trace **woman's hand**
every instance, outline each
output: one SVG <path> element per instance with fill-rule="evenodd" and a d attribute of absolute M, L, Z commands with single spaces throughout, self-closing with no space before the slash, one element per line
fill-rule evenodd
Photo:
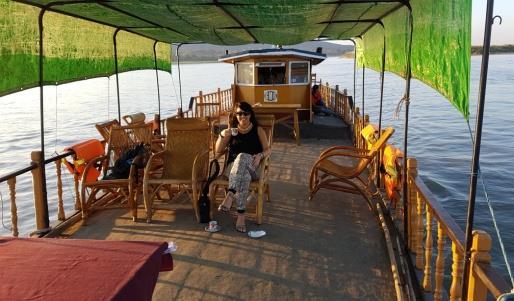
<path fill-rule="evenodd" d="M 263 154 L 262 153 L 258 153 L 258 154 L 253 155 L 253 158 L 252 165 L 255 170 L 258 166 L 263 157 Z"/>

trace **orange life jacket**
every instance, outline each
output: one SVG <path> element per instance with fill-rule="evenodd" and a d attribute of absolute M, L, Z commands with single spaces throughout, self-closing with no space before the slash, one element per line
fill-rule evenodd
<path fill-rule="evenodd" d="M 65 164 L 67 168 L 72 174 L 76 174 L 81 178 L 87 164 L 93 159 L 99 156 L 104 155 L 104 147 L 100 141 L 96 139 L 90 139 L 92 140 L 87 140 L 69 147 L 65 150 L 72 150 L 76 153 L 73 157 L 73 163 L 66 161 L 68 160 L 63 159 L 63 163 Z M 92 182 L 97 180 L 100 174 L 99 170 L 95 168 L 91 168 L 86 177 L 85 182 Z"/>
<path fill-rule="evenodd" d="M 384 150 L 383 155 L 383 164 L 385 172 L 384 177 L 384 184 L 387 195 L 392 204 L 396 204 L 397 201 L 400 200 L 400 193 L 402 186 L 401 179 L 401 175 L 399 165 L 397 161 L 398 158 L 403 156 L 400 150 L 390 145 L 387 145 Z"/>

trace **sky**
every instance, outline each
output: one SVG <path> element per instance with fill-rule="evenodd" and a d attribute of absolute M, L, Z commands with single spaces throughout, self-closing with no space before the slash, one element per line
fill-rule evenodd
<path fill-rule="evenodd" d="M 503 21 L 501 25 L 499 24 L 499 20 L 496 20 L 492 28 L 491 44 L 493 45 L 514 44 L 514 0 L 494 0 L 494 9 L 493 16 L 498 15 L 502 17 Z M 484 26 L 487 0 L 473 0 L 472 15 L 472 45 L 482 45 L 483 43 Z"/>

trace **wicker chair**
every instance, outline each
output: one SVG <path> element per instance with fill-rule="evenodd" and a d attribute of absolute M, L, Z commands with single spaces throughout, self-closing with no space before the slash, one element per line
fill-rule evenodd
<path fill-rule="evenodd" d="M 196 218 L 199 219 L 197 203 L 202 182 L 206 180 L 209 157 L 210 130 L 209 121 L 204 118 L 171 118 L 166 120 L 167 135 L 165 146 L 165 150 L 155 154 L 151 157 L 145 169 L 145 174 L 143 182 L 144 200 L 147 216 L 147 222 L 151 222 L 153 210 L 153 199 L 161 188 L 169 188 L 172 186 L 178 186 L 179 190 L 185 190 L 191 199 Z M 154 172 L 155 167 L 160 164 L 163 166 L 160 174 Z M 171 193 L 171 188 L 167 190 Z"/>
<path fill-rule="evenodd" d="M 124 179 L 102 179 L 91 182 L 86 182 L 87 174 L 93 169 L 101 169 L 105 177 L 112 169 L 113 165 L 123 152 L 139 144 L 144 144 L 149 150 L 153 138 L 151 125 L 139 124 L 140 125 L 118 126 L 113 126 L 111 129 L 107 151 L 105 156 L 98 157 L 87 164 L 82 177 L 81 202 L 83 220 L 85 221 L 90 211 L 95 208 L 109 207 L 113 203 L 119 201 L 123 202 L 126 200 L 131 211 L 134 222 L 137 218 L 137 196 L 140 189 L 140 182 L 137 164 L 132 164 L 130 170 L 128 178 Z M 145 164 L 141 161 L 145 159 L 139 157 L 134 159 L 134 163 Z"/>
<path fill-rule="evenodd" d="M 264 193 L 266 193 L 267 199 L 269 201 L 271 200 L 270 195 L 270 191 L 268 183 L 268 174 L 270 166 L 270 156 L 266 156 L 260 163 L 260 172 L 259 179 L 251 181 L 250 188 L 251 193 L 255 193 L 257 196 L 256 211 L 256 220 L 257 224 L 261 224 L 263 219 L 263 203 Z M 256 115 L 259 125 L 265 130 L 270 148 L 272 147 L 274 127 L 274 122 L 275 120 L 274 115 Z M 226 163 L 226 159 L 222 173 L 209 185 L 209 199 L 214 200 L 218 193 L 218 188 L 228 188 L 228 179 L 225 175 Z M 214 202 L 211 202 L 211 213 L 214 208 Z M 227 156 L 226 152 L 225 159 Z"/>
<path fill-rule="evenodd" d="M 385 130 L 377 141 L 373 143 L 371 149 L 365 149 L 346 146 L 334 146 L 323 151 L 313 166 L 310 173 L 310 184 L 309 182 L 310 194 L 309 199 L 312 200 L 317 191 L 322 188 L 357 194 L 361 194 L 366 200 L 371 210 L 375 210 L 371 203 L 371 199 L 372 195 L 370 191 L 371 180 L 366 180 L 366 172 L 380 152 L 385 147 L 388 140 L 394 132 L 394 128 L 390 127 Z"/>
<path fill-rule="evenodd" d="M 95 124 L 95 126 L 97 130 L 103 138 L 106 144 L 109 141 L 111 129 L 114 126 L 120 126 L 120 124 L 118 120 L 116 119 L 115 119 L 101 123 Z"/>

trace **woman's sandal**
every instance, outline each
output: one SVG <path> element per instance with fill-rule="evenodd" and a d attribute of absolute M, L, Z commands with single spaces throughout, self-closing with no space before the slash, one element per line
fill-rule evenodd
<path fill-rule="evenodd" d="M 246 233 L 247 231 L 246 226 L 244 220 L 244 215 L 242 215 L 243 219 L 243 223 L 239 224 L 238 223 L 239 219 L 241 216 L 238 212 L 238 215 L 236 223 L 236 231 L 243 233 Z"/>
<path fill-rule="evenodd" d="M 234 197 L 235 197 L 233 192 L 229 191 L 230 192 L 227 192 L 226 196 L 223 202 L 219 205 L 218 210 L 220 212 L 225 213 L 229 213 L 232 206 L 233 200 L 234 202 Z"/>

